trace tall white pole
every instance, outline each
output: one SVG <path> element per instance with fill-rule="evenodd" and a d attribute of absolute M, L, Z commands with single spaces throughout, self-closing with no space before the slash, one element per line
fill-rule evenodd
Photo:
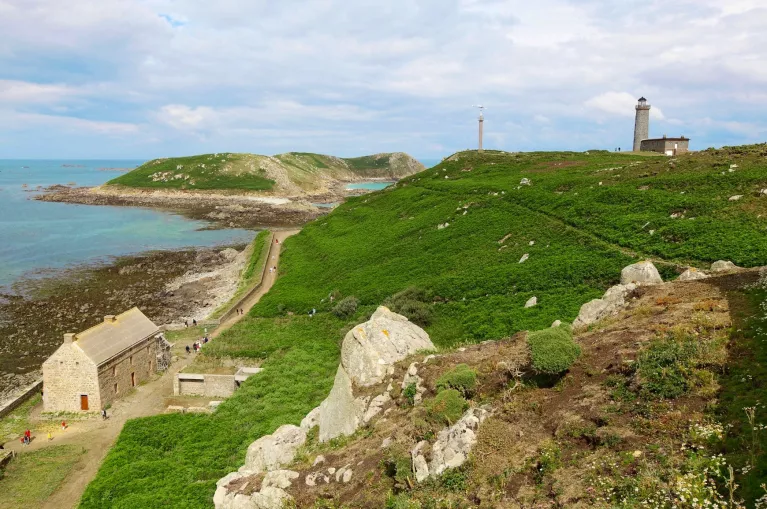
<path fill-rule="evenodd" d="M 478 151 L 481 152 L 483 151 L 483 121 L 484 123 L 483 114 L 481 110 L 480 109 L 479 122 L 479 132 Z"/>

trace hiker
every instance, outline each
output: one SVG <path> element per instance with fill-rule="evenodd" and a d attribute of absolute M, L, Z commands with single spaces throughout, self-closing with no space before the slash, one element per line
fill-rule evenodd
<path fill-rule="evenodd" d="M 204 343 L 206 344 L 209 340 L 210 339 L 206 336 L 204 339 Z"/>
<path fill-rule="evenodd" d="M 185 327 L 187 328 L 189 327 L 188 320 L 185 320 Z"/>
<path fill-rule="evenodd" d="M 66 422 L 64 421 L 62 421 L 61 426 L 62 426 L 62 430 L 66 430 L 67 426 Z"/>
<path fill-rule="evenodd" d="M 52 434 L 50 431 L 47 433 L 47 437 L 48 441 L 51 441 L 53 438 Z"/>
<path fill-rule="evenodd" d="M 31 432 L 28 428 L 25 432 L 25 440 L 28 446 L 31 442 Z"/>
<path fill-rule="evenodd" d="M 102 410 L 102 419 L 105 420 L 107 419 L 107 412 L 105 408 L 103 409 Z"/>
<path fill-rule="evenodd" d="M 191 353 L 191 350 L 189 345 L 186 345 L 185 349 L 187 354 L 187 355 Z"/>
<path fill-rule="evenodd" d="M 197 322 L 196 319 L 193 319 L 193 326 L 197 327 L 195 326 L 197 326 Z"/>

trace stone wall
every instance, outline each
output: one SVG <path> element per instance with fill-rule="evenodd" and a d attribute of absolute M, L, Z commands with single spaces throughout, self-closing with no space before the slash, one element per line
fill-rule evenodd
<path fill-rule="evenodd" d="M 4 402 L 0 408 L 0 418 L 4 417 L 20 406 L 20 405 L 28 400 L 35 394 L 41 391 L 43 384 L 43 379 L 39 379 L 32 384 L 18 392 L 13 398 Z"/>
<path fill-rule="evenodd" d="M 100 410 L 102 403 L 100 399 L 97 368 L 94 362 L 73 342 L 65 342 L 56 352 L 43 363 L 43 395 L 44 411 L 49 412 L 65 411 L 70 412 L 81 412 L 81 395 L 88 396 L 89 411 L 96 411 Z"/>
<path fill-rule="evenodd" d="M 232 395 L 237 387 L 235 380 L 235 375 L 192 374 L 178 373 L 174 379 L 174 395 L 195 395 L 213 397 L 228 397 Z"/>
<path fill-rule="evenodd" d="M 152 336 L 99 367 L 98 376 L 102 405 L 106 406 L 117 398 L 127 393 L 143 382 L 150 380 L 157 367 L 157 339 Z"/>

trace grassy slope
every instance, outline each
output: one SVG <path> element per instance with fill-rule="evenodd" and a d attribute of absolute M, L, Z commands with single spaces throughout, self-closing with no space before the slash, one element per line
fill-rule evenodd
<path fill-rule="evenodd" d="M 233 189 L 253 191 L 268 190 L 272 188 L 274 182 L 266 178 L 263 171 L 251 169 L 253 162 L 248 154 L 208 154 L 195 156 L 152 160 L 132 171 L 109 181 L 107 184 L 146 188 L 195 189 L 201 190 L 220 189 Z M 183 176 L 174 179 L 178 175 Z"/>
<path fill-rule="evenodd" d="M 572 320 L 582 303 L 598 295 L 617 280 L 621 268 L 637 258 L 626 251 L 703 265 L 721 257 L 746 265 L 764 263 L 767 247 L 763 218 L 756 218 L 767 199 L 753 197 L 755 189 L 767 187 L 761 160 L 763 147 L 756 147 L 751 154 L 737 157 L 731 153 L 706 153 L 679 159 L 671 170 L 668 159 L 603 153 L 461 154 L 455 159 L 400 182 L 395 188 L 351 200 L 286 242 L 281 269 L 282 277 L 249 316 L 211 345 L 206 354 L 267 358 L 264 373 L 252 378 L 212 416 L 166 415 L 130 422 L 82 501 L 82 507 L 163 507 L 209 507 L 216 479 L 241 465 L 248 443 L 286 422 L 296 422 L 323 398 L 331 386 L 344 329 L 363 318 L 386 297 L 412 284 L 431 290 L 438 296 L 433 324 L 427 329 L 438 346 L 501 337 L 522 329 L 539 329 L 557 319 Z M 334 317 L 322 301 L 333 290 L 360 298 L 363 308 L 347 324 Z M 524 310 L 523 303 L 534 294 L 540 305 Z M 303 314 L 314 306 L 321 312 L 313 320 Z M 670 219 L 670 214 L 686 210 L 686 219 Z M 732 194 L 747 195 L 740 202 L 727 201 Z M 522 177 L 531 178 L 533 186 L 518 186 Z M 733 174 L 726 170 L 735 161 L 740 167 Z M 524 253 L 530 253 L 529 261 L 517 263 Z M 504 249 L 498 242 L 508 235 Z"/>
<path fill-rule="evenodd" d="M 272 189 L 275 182 L 267 178 L 266 172 L 260 169 L 260 163 L 267 157 L 250 154 L 223 153 L 152 160 L 132 171 L 111 180 L 107 184 L 141 188 L 188 189 L 206 190 L 217 189 L 229 189 L 251 191 L 264 191 Z M 398 177 L 407 175 L 406 169 L 389 154 L 343 159 L 319 154 L 303 153 L 286 153 L 273 157 L 283 165 L 290 181 L 303 188 L 313 187 L 319 178 L 328 177 L 344 180 L 355 177 Z"/>

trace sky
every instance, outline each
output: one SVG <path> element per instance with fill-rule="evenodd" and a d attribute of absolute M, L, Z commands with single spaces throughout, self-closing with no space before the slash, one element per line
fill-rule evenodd
<path fill-rule="evenodd" d="M 117 158 L 136 159 L 230 151 L 275 154 L 290 151 L 309 151 L 348 157 L 380 152 L 403 151 L 420 158 L 436 158 L 477 146 L 477 104 L 485 105 L 485 147 L 511 151 L 550 150 L 631 149 L 635 103 L 643 95 L 651 105 L 650 136 L 688 136 L 693 149 L 767 141 L 767 3 L 763 0 L 378 0 L 215 0 L 0 0 L 0 158 Z"/>

